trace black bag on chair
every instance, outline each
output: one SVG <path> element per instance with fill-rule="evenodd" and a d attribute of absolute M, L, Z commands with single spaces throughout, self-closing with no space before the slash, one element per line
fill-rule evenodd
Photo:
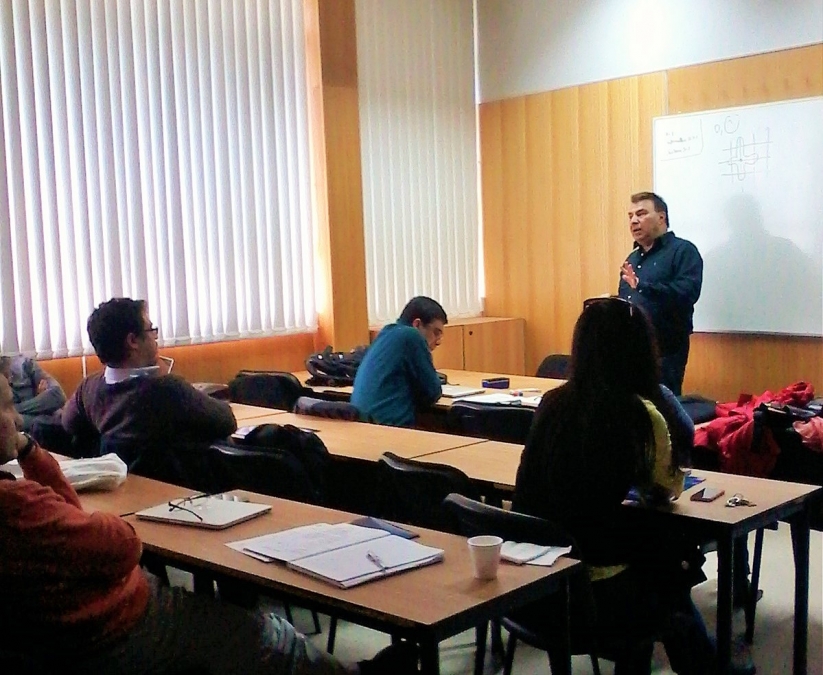
<path fill-rule="evenodd" d="M 333 352 L 331 346 L 327 346 L 323 351 L 311 355 L 305 362 L 307 370 L 312 376 L 306 383 L 311 386 L 352 386 L 357 370 L 368 348 L 367 346 L 360 346 L 348 352 Z"/>
<path fill-rule="evenodd" d="M 292 425 L 282 425 L 271 423 L 259 425 L 243 438 L 234 442 L 241 447 L 282 449 L 290 452 L 296 456 L 299 460 L 317 491 L 318 504 L 326 490 L 326 476 L 331 458 L 323 441 L 313 432 L 300 429 Z"/>

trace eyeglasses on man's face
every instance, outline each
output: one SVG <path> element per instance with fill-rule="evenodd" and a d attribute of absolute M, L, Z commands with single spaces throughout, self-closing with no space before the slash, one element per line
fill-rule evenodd
<path fill-rule="evenodd" d="M 149 327 L 143 329 L 144 334 L 150 334 L 156 339 L 159 335 L 159 327 L 154 325 L 150 325 Z"/>
<path fill-rule="evenodd" d="M 590 307 L 600 304 L 615 302 L 622 303 L 628 310 L 630 318 L 633 316 L 634 305 L 629 301 L 623 298 L 616 296 L 606 296 L 604 297 L 595 297 L 584 300 L 583 305 L 583 309 L 584 311 Z"/>

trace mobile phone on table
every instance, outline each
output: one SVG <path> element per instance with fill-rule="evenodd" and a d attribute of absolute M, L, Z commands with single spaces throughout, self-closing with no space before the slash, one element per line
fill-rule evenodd
<path fill-rule="evenodd" d="M 710 487 L 705 487 L 695 493 L 690 497 L 691 501 L 706 502 L 712 502 L 726 493 L 723 489 Z"/>

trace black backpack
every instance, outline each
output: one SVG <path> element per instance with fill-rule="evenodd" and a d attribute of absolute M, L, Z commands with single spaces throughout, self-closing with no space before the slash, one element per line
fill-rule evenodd
<path fill-rule="evenodd" d="M 310 483 L 314 498 L 304 500 L 314 503 L 323 503 L 326 490 L 326 478 L 331 457 L 325 445 L 318 435 L 310 431 L 301 429 L 292 425 L 282 425 L 271 423 L 258 425 L 241 440 L 233 440 L 234 445 L 251 450 L 279 452 L 289 454 L 300 466 Z M 270 493 L 262 489 L 258 491 Z"/>
<path fill-rule="evenodd" d="M 349 386 L 353 385 L 357 370 L 368 348 L 367 346 L 359 346 L 348 352 L 333 352 L 331 347 L 327 346 L 322 352 L 312 354 L 306 361 L 306 368 L 312 377 L 305 383 L 311 386 Z"/>

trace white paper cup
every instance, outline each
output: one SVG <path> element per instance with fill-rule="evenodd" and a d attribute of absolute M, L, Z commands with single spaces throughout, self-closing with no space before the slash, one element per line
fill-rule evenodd
<path fill-rule="evenodd" d="M 500 560 L 501 549 L 503 541 L 500 537 L 491 535 L 481 535 L 468 539 L 468 546 L 473 568 L 474 578 L 485 580 L 496 579 Z"/>

